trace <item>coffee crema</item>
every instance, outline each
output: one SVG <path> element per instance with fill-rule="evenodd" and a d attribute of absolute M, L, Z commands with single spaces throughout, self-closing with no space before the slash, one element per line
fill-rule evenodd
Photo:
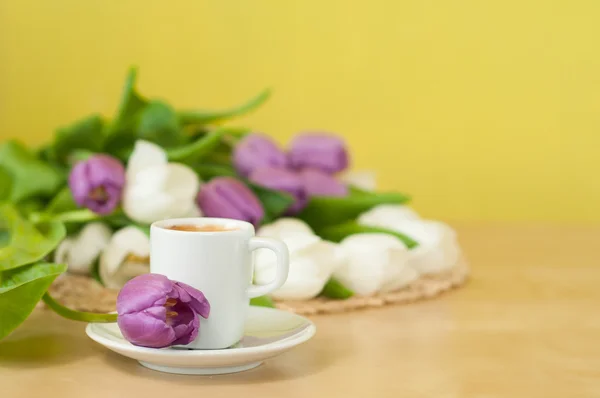
<path fill-rule="evenodd" d="M 164 228 L 167 229 L 180 231 L 197 232 L 218 232 L 233 231 L 238 229 L 236 228 L 230 228 L 220 225 L 205 225 L 183 224 L 178 225 L 172 225 Z"/>

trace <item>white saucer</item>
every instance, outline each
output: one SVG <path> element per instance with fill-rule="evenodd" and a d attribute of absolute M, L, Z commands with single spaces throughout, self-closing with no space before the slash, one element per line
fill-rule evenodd
<path fill-rule="evenodd" d="M 197 350 L 174 348 L 155 349 L 135 346 L 124 339 L 116 323 L 103 324 L 99 323 L 89 323 L 85 331 L 90 338 L 111 350 L 127 357 L 137 360 L 144 366 L 151 369 L 164 372 L 182 374 L 211 375 L 240 372 L 257 367 L 265 360 L 280 354 L 308 340 L 314 335 L 316 328 L 312 322 L 305 318 L 292 313 L 271 308 L 257 307 L 251 307 L 245 329 L 245 335 L 240 343 L 233 347 L 227 349 L 211 350 Z"/>

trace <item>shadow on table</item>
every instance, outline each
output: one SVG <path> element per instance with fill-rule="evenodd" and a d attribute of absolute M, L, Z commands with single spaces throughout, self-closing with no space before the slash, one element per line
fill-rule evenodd
<path fill-rule="evenodd" d="M 132 376 L 147 379 L 170 381 L 174 383 L 188 385 L 250 384 L 290 380 L 305 377 L 323 371 L 337 362 L 342 361 L 348 352 L 348 347 L 342 347 L 334 341 L 326 342 L 320 341 L 318 345 L 312 340 L 290 351 L 266 361 L 258 367 L 248 371 L 232 374 L 209 376 L 187 375 L 180 375 L 157 372 L 141 366 L 137 361 L 125 358 L 111 351 L 107 351 L 105 357 L 107 365 Z"/>
<path fill-rule="evenodd" d="M 28 368 L 43 367 L 50 365 L 54 365 L 63 364 L 79 360 L 89 355 L 89 353 L 74 346 L 72 340 L 66 335 L 54 334 L 36 335 L 31 335 L 12 339 L 0 342 L 0 362 L 3 366 Z"/>

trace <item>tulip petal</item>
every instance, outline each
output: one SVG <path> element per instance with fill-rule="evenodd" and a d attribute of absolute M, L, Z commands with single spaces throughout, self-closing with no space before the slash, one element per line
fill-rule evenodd
<path fill-rule="evenodd" d="M 279 289 L 273 292 L 272 296 L 277 299 L 306 300 L 314 297 L 319 294 L 330 277 L 337 264 L 336 245 L 321 240 L 316 235 L 296 235 L 283 239 L 290 252 L 290 265 L 288 277 L 284 285 Z M 275 278 L 276 266 L 276 257 L 271 251 L 259 250 L 255 254 L 255 282 L 259 284 L 267 283 Z"/>
<path fill-rule="evenodd" d="M 179 290 L 180 298 L 183 302 L 187 304 L 197 313 L 201 316 L 206 319 L 210 313 L 210 305 L 208 301 L 202 292 L 193 287 L 186 284 L 182 282 L 175 282 L 175 288 Z M 185 296 L 182 294 L 185 293 Z"/>
<path fill-rule="evenodd" d="M 301 220 L 294 218 L 281 218 L 272 223 L 263 226 L 258 230 L 257 235 L 261 236 L 285 239 L 287 236 L 301 234 L 314 235 L 313 231 L 308 224 Z"/>
<path fill-rule="evenodd" d="M 231 218 L 249 222 L 256 226 L 264 219 L 264 210 L 259 200 L 249 187 L 237 179 L 230 177 L 218 177 L 213 179 L 202 187 L 197 197 L 197 202 L 203 213 L 207 216 L 212 217 Z"/>
<path fill-rule="evenodd" d="M 56 263 L 65 264 L 69 265 L 69 254 L 71 249 L 73 245 L 73 239 L 69 238 L 65 238 L 57 247 L 54 253 L 54 262 Z"/>
<path fill-rule="evenodd" d="M 162 305 L 166 302 L 166 298 L 173 289 L 173 283 L 165 276 L 158 274 L 143 274 L 127 282 L 120 291 L 117 300 L 117 311 L 119 315 L 131 313 L 139 312 L 156 305 Z"/>
<path fill-rule="evenodd" d="M 199 329 L 199 321 L 198 314 L 186 304 L 179 303 L 171 309 L 178 314 L 172 321 L 176 339 L 171 343 L 174 345 L 185 345 L 190 343 L 196 339 Z"/>
<path fill-rule="evenodd" d="M 323 288 L 328 279 L 319 278 L 321 264 L 318 264 L 316 260 L 309 258 L 298 258 L 291 262 L 288 278 L 283 286 L 272 293 L 272 297 L 279 300 L 307 300 L 316 297 Z"/>
<path fill-rule="evenodd" d="M 348 195 L 349 191 L 347 185 L 339 181 L 333 176 L 320 170 L 307 168 L 303 170 L 299 173 L 302 180 L 305 192 L 309 197 L 314 196 L 334 196 L 343 197 Z"/>
<path fill-rule="evenodd" d="M 75 237 L 67 239 L 60 245 L 55 254 L 55 261 L 61 263 L 67 263 L 69 272 L 83 274 L 89 274 L 94 262 L 102 252 L 109 242 L 111 235 L 111 231 L 109 227 L 102 223 L 98 222 L 94 222 L 86 225 Z"/>
<path fill-rule="evenodd" d="M 410 252 L 405 250 L 391 249 L 390 252 L 390 260 L 386 268 L 384 279 L 379 292 L 392 292 L 404 287 L 415 281 L 419 277 L 419 273 L 409 264 Z"/>
<path fill-rule="evenodd" d="M 421 274 L 426 274 L 437 273 L 451 268 L 458 263 L 461 254 L 461 250 L 455 232 L 448 225 L 434 221 L 411 221 L 397 225 L 395 229 L 415 238 L 419 242 L 419 246 L 410 251 L 409 264 L 417 271 Z"/>
<path fill-rule="evenodd" d="M 166 184 L 163 188 L 172 195 L 182 200 L 190 199 L 192 201 L 194 200 L 200 186 L 200 181 L 196 173 L 189 167 L 179 163 L 169 163 L 167 166 L 167 173 Z"/>
<path fill-rule="evenodd" d="M 143 312 L 128 314 L 119 314 L 117 322 L 124 337 L 130 342 L 135 345 L 154 348 L 163 348 L 172 345 L 176 338 L 176 334 L 172 327 L 166 324 L 165 320 L 159 320 L 150 315 Z"/>
<path fill-rule="evenodd" d="M 393 278 L 399 278 L 401 275 L 399 267 L 404 267 L 406 259 L 401 261 L 401 252 L 408 253 L 406 247 L 398 238 L 385 234 L 369 233 L 351 235 L 343 240 L 340 244 L 340 252 L 343 259 L 341 266 L 334 272 L 334 276 L 345 286 L 359 295 L 368 296 L 379 292 L 384 285 L 395 286 L 399 283 Z M 393 263 L 398 260 L 400 264 Z M 394 251 L 398 255 L 393 255 Z"/>
<path fill-rule="evenodd" d="M 122 190 L 125 183 L 125 169 L 119 160 L 108 155 L 102 154 L 98 154 L 76 164 L 71 171 L 69 175 L 69 187 L 75 201 L 79 206 L 83 206 L 93 211 L 98 214 L 110 214 L 118 205 L 121 199 Z"/>
<path fill-rule="evenodd" d="M 329 173 L 335 173 L 343 170 L 347 168 L 349 161 L 349 156 L 344 142 L 341 138 L 329 133 L 300 133 L 291 141 L 289 153 L 290 163 L 292 167 L 300 169 L 309 167 L 313 168 L 317 168 Z"/>
<path fill-rule="evenodd" d="M 184 217 L 193 212 L 195 206 L 195 198 L 200 185 L 199 179 L 193 170 L 183 164 L 169 163 L 139 171 L 132 182 L 127 184 L 123 197 L 123 210 L 129 217 L 138 222 L 149 223 L 162 219 Z"/>
<path fill-rule="evenodd" d="M 137 140 L 134 147 L 133 151 L 128 160 L 126 177 L 128 181 L 135 179 L 136 175 L 142 171 L 155 166 L 162 166 L 167 164 L 167 154 L 161 147 L 151 142 L 143 140 Z"/>
<path fill-rule="evenodd" d="M 110 184 L 121 188 L 125 182 L 125 170 L 121 162 L 117 159 L 109 155 L 103 154 L 98 154 L 91 157 L 85 162 L 87 166 L 85 170 L 89 181 L 94 185 L 100 182 L 104 184 Z"/>
<path fill-rule="evenodd" d="M 248 135 L 237 144 L 233 152 L 233 162 L 239 174 L 246 177 L 253 171 L 258 168 L 265 167 L 279 167 L 283 168 L 287 166 L 288 162 L 287 158 L 285 154 L 270 137 L 260 134 L 253 133 Z"/>
<path fill-rule="evenodd" d="M 352 170 L 344 173 L 340 175 L 340 180 L 350 185 L 366 191 L 375 191 L 377 186 L 376 177 L 376 172 L 369 170 Z"/>
<path fill-rule="evenodd" d="M 370 226 L 392 229 L 406 221 L 414 221 L 422 219 L 411 207 L 405 205 L 387 204 L 381 204 L 361 214 L 358 219 L 359 224 Z"/>
<path fill-rule="evenodd" d="M 138 228 L 133 226 L 128 226 L 114 233 L 100 257 L 99 268 L 99 273 L 103 282 L 107 287 L 116 288 L 120 288 L 123 282 L 122 278 L 117 278 L 118 272 L 125 262 L 127 257 L 132 254 L 138 257 L 145 257 L 149 256 L 150 249 L 148 236 Z"/>

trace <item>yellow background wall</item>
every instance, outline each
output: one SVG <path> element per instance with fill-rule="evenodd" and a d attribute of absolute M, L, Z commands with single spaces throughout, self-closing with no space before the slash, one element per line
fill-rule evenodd
<path fill-rule="evenodd" d="M 141 92 L 168 99 L 178 106 L 216 108 L 240 103 L 267 86 L 274 87 L 274 96 L 265 108 L 239 122 L 287 141 L 297 130 L 317 128 L 345 134 L 353 150 L 355 167 L 377 169 L 382 187 L 412 193 L 415 206 L 427 216 L 449 219 L 484 220 L 542 220 L 556 222 L 600 222 L 600 9 L 600 1 L 500 0 L 369 0 L 211 0 L 166 1 L 162 0 L 0 0 L 0 139 L 16 136 L 34 145 L 49 137 L 54 128 L 95 111 L 110 115 L 115 109 L 127 66 L 139 64 Z"/>

